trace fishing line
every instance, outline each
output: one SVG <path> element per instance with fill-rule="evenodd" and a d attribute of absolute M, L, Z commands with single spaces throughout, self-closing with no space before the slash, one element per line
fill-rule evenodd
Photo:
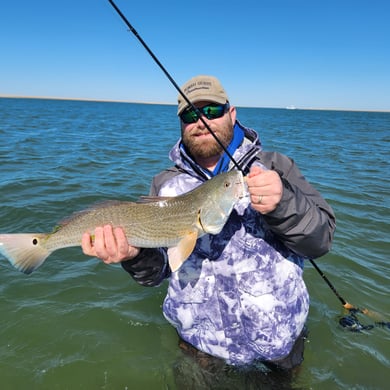
<path fill-rule="evenodd" d="M 212 130 L 204 119 L 202 114 L 196 106 L 191 102 L 178 85 L 166 69 L 158 59 L 142 38 L 117 6 L 112 0 L 108 0 L 109 2 L 131 31 L 150 55 L 160 68 L 175 88 L 183 98 L 190 107 L 197 113 L 198 117 L 206 128 L 223 150 L 238 170 L 242 172 L 242 170 L 231 154 Z"/>
<path fill-rule="evenodd" d="M 212 130 L 204 119 L 202 114 L 196 106 L 191 102 L 156 56 L 131 24 L 118 7 L 113 0 L 108 0 L 109 2 L 130 30 L 150 55 L 166 76 L 178 92 L 192 109 L 196 111 L 200 120 L 209 132 L 220 146 L 238 170 L 242 172 L 241 168 L 227 149 Z M 342 298 L 333 285 L 326 276 L 312 259 L 309 259 L 311 263 L 343 305 L 343 307 L 353 313 L 359 312 L 368 315 L 372 313 L 366 309 L 359 309 L 355 307 Z"/>

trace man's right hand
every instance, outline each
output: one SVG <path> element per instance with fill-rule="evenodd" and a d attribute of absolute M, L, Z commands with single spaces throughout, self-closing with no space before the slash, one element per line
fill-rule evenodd
<path fill-rule="evenodd" d="M 91 233 L 87 232 L 82 235 L 82 249 L 84 254 L 100 258 L 105 264 L 115 263 L 119 263 L 123 261 L 132 259 L 138 255 L 140 251 L 140 248 L 134 247 L 129 245 L 123 229 L 120 227 L 113 228 L 111 225 L 97 226 L 94 233 L 94 239 L 92 239 Z"/>

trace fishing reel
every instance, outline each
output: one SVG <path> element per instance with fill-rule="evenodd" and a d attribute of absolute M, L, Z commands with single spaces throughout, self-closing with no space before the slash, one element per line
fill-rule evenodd
<path fill-rule="evenodd" d="M 368 330 L 372 330 L 375 326 L 384 327 L 390 329 L 390 322 L 376 322 L 373 324 L 365 325 L 360 322 L 357 316 L 358 313 L 362 313 L 363 312 L 359 309 L 354 308 L 349 310 L 349 315 L 344 316 L 339 319 L 339 324 L 344 328 L 350 331 L 355 332 L 360 332 Z"/>

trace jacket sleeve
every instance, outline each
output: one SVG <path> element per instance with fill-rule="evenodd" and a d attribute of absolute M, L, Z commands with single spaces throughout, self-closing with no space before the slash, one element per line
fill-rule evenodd
<path fill-rule="evenodd" d="M 166 253 L 163 248 L 142 248 L 138 256 L 131 260 L 121 262 L 122 268 L 130 274 L 136 282 L 143 286 L 152 287 L 160 285 L 165 278 L 169 277 L 171 272 L 168 263 Z"/>
<path fill-rule="evenodd" d="M 260 159 L 267 168 L 275 170 L 280 175 L 283 185 L 283 193 L 281 201 L 275 210 L 264 217 L 270 228 L 283 242 L 288 248 L 301 255 L 311 258 L 316 258 L 325 254 L 330 250 L 336 225 L 335 216 L 333 210 L 317 191 L 307 182 L 296 165 L 293 160 L 281 154 L 274 152 L 264 152 Z"/>

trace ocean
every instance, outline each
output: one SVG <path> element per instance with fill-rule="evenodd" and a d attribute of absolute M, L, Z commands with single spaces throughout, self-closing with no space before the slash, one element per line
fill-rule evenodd
<path fill-rule="evenodd" d="M 238 107 L 238 118 L 245 125 L 258 130 L 265 150 L 276 150 L 293 158 L 305 176 L 322 194 L 332 206 L 337 216 L 337 229 L 332 251 L 316 261 L 341 296 L 356 307 L 369 309 L 368 315 L 358 314 L 359 322 L 375 327 L 357 333 L 340 326 L 339 319 L 347 314 L 336 296 L 309 262 L 303 273 L 312 299 L 307 325 L 310 333 L 305 346 L 305 360 L 291 383 L 291 389 L 388 389 L 390 377 L 390 329 L 375 323 L 390 320 L 389 280 L 390 186 L 390 113 L 275 109 Z M 167 287 L 166 282 L 154 289 L 138 286 L 118 265 L 106 265 L 94 258 L 84 256 L 79 247 L 58 250 L 34 273 L 26 275 L 15 270 L 4 257 L 0 257 L 0 388 L 5 389 L 176 389 L 205 388 L 203 370 L 178 347 L 177 335 L 162 315 L 161 307 Z M 175 106 L 127 103 L 15 98 L 0 98 L 0 233 L 48 232 L 63 218 L 94 203 L 112 199 L 133 200 L 148 193 L 152 176 L 169 166 L 168 153 L 180 134 Z M 208 378 L 209 388 L 219 389 L 279 388 L 262 382 L 248 382 L 248 372 L 217 374 L 218 381 Z"/>

